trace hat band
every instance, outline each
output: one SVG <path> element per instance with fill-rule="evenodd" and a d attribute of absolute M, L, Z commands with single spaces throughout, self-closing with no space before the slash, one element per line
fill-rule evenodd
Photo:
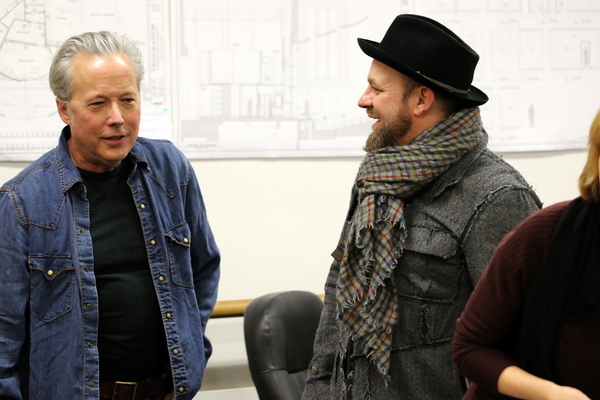
<path fill-rule="evenodd" d="M 415 72 L 432 82 L 443 88 L 452 92 L 455 92 L 461 94 L 466 94 L 470 92 L 470 89 L 465 90 L 456 88 L 439 81 L 438 81 L 423 74 L 419 71 Z"/>

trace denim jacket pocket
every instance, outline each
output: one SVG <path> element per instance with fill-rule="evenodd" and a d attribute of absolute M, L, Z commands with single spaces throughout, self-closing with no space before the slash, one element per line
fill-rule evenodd
<path fill-rule="evenodd" d="M 32 314 L 41 320 L 46 322 L 50 322 L 71 311 L 72 307 L 75 287 L 75 276 L 73 260 L 68 257 L 39 256 L 41 257 L 30 257 L 28 261 L 29 262 L 31 291 L 30 298 L 30 307 Z"/>
<path fill-rule="evenodd" d="M 167 245 L 169 257 L 169 263 L 172 279 L 175 284 L 180 286 L 194 288 L 193 275 L 191 265 L 191 255 L 190 251 L 191 239 L 191 233 L 190 228 L 186 221 L 184 221 L 168 229 L 164 234 L 167 239 Z"/>
<path fill-rule="evenodd" d="M 409 233 L 403 255 L 400 260 L 400 264 L 395 273 L 395 281 L 399 295 L 422 300 L 446 303 L 452 302 L 457 294 L 461 277 L 460 245 L 458 239 L 453 235 L 445 231 L 423 227 L 411 226 L 408 231 Z"/>

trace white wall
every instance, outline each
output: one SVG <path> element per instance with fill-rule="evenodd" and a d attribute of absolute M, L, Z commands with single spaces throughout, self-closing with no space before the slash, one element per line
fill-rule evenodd
<path fill-rule="evenodd" d="M 219 300 L 250 299 L 269 292 L 297 289 L 323 293 L 323 286 L 331 259 L 330 254 L 334 249 L 348 205 L 350 189 L 359 164 L 360 158 L 342 159 L 215 160 L 194 160 L 193 165 L 200 181 L 214 234 L 222 252 L 222 275 Z M 210 321 L 207 332 L 214 345 L 214 355 L 209 364 L 203 390 L 196 398 L 203 400 L 257 400 L 247 367 L 243 341 L 242 318 Z M 504 158 L 521 172 L 536 190 L 542 201 L 547 205 L 578 196 L 577 180 L 586 158 L 586 151 L 575 151 L 504 154 Z M 0 163 L 0 181 L 4 182 L 20 171 L 28 163 Z"/>
<path fill-rule="evenodd" d="M 201 183 L 212 227 L 223 255 L 220 300 L 253 298 L 266 292 L 295 289 L 301 289 L 322 293 L 325 278 L 347 209 L 350 191 L 360 160 L 356 158 L 343 159 L 310 159 L 193 161 L 193 165 Z M 578 151 L 504 154 L 504 158 L 519 170 L 532 185 L 546 205 L 578 196 L 577 180 L 586 158 L 586 151 Z"/>
<path fill-rule="evenodd" d="M 194 160 L 192 163 L 201 185 L 213 231 L 222 252 L 222 281 L 219 300 L 228 300 L 253 298 L 266 292 L 282 290 L 299 289 L 321 292 L 324 280 L 348 205 L 350 190 L 361 158 L 316 159 L 203 160 Z M 533 186 L 544 203 L 549 204 L 576 196 L 578 176 L 585 162 L 586 150 L 572 151 L 528 153 L 508 153 L 503 155 L 506 160 L 518 169 Z M 28 164 L 0 162 L 0 181 L 5 182 Z"/>
<path fill-rule="evenodd" d="M 330 255 L 336 245 L 349 200 L 350 189 L 360 162 L 360 158 L 324 159 L 309 159 L 207 160 L 196 160 L 192 162 L 202 188 L 211 224 L 222 255 L 222 275 L 219 300 L 249 299 L 271 291 L 299 289 L 322 293 L 323 285 L 331 259 Z M 542 201 L 547 205 L 578 196 L 577 180 L 586 159 L 586 150 L 527 153 L 507 153 L 502 156 L 520 171 L 536 190 Z M 5 182 L 28 164 L 0 162 L 0 181 Z"/>

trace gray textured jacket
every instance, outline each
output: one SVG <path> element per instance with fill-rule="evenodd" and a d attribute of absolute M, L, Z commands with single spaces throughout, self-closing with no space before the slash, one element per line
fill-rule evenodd
<path fill-rule="evenodd" d="M 349 341 L 349 335 L 338 324 L 335 300 L 335 289 L 348 226 L 355 208 L 357 193 L 353 193 L 350 209 L 325 286 L 325 303 L 318 331 L 303 400 L 344 399 L 382 399 L 431 400 L 460 399 L 463 394 L 461 379 L 453 366 L 450 347 L 456 319 L 462 311 L 474 285 L 479 279 L 500 239 L 516 225 L 541 207 L 540 200 L 518 172 L 499 157 L 482 146 L 468 152 L 429 186 L 405 203 L 405 218 L 408 230 L 408 237 L 404 253 L 393 275 L 399 298 L 399 322 L 394 332 L 390 370 L 391 382 L 387 386 L 375 367 L 363 354 L 355 353 Z"/>

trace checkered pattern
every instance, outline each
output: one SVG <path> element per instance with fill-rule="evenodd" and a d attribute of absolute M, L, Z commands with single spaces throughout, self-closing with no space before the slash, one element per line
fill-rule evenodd
<path fill-rule="evenodd" d="M 392 343 L 392 332 L 398 320 L 398 300 L 393 281 L 391 277 L 402 254 L 408 234 L 403 215 L 404 199 L 408 198 L 433 180 L 480 142 L 486 140 L 482 130 L 479 108 L 471 108 L 454 113 L 407 145 L 387 148 L 368 154 L 361 164 L 355 184 L 358 191 L 359 202 L 350 226 L 345 253 L 343 257 L 336 290 L 338 313 L 342 326 L 348 329 L 356 345 L 376 366 L 382 375 L 389 379 L 388 373 Z"/>

